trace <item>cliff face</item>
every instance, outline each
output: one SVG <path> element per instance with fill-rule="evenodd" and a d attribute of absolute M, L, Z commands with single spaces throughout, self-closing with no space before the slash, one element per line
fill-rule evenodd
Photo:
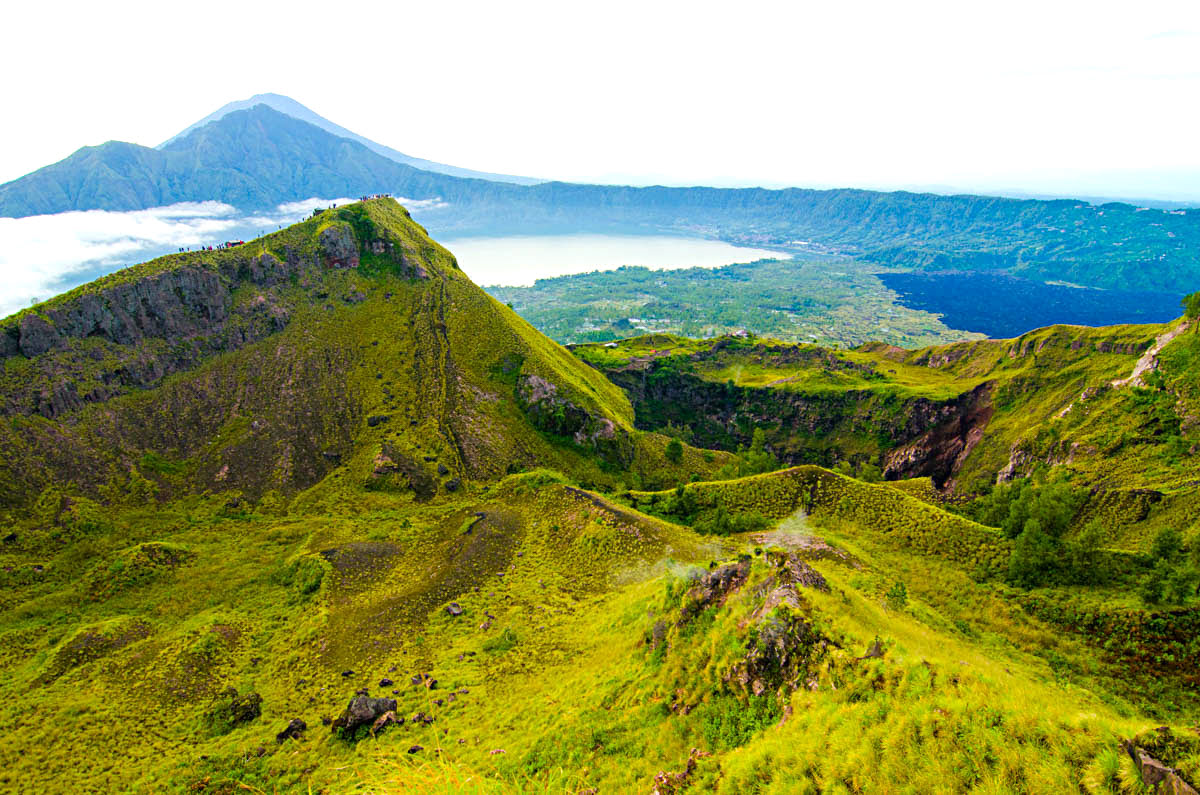
<path fill-rule="evenodd" d="M 843 460 L 881 462 L 884 475 L 890 479 L 931 476 L 940 488 L 959 468 L 991 419 L 990 387 L 985 385 L 948 400 L 898 396 L 862 389 L 810 393 L 767 387 L 760 388 L 717 383 L 700 376 L 650 364 L 646 369 L 613 369 L 605 372 L 631 396 L 638 427 L 654 431 L 669 425 L 692 428 L 694 444 L 728 450 L 749 446 L 754 429 L 762 428 L 769 449 L 785 463 L 831 465 Z M 785 354 L 772 364 L 800 361 L 795 354 Z"/>
<path fill-rule="evenodd" d="M 991 400 L 992 384 L 986 383 L 938 407 L 926 431 L 914 439 L 888 451 L 883 456 L 883 475 L 890 480 L 929 476 L 937 488 L 945 488 L 956 473 L 961 469 L 967 458 L 981 440 L 994 411 Z"/>
<path fill-rule="evenodd" d="M 7 359 L 25 360 L 3 369 L 0 414 L 39 414 L 50 419 L 131 390 L 159 383 L 165 376 L 188 369 L 214 354 L 236 350 L 284 329 L 298 306 L 329 298 L 321 283 L 326 270 L 359 267 L 359 247 L 393 257 L 404 275 L 417 275 L 417 270 L 385 235 L 359 242 L 351 225 L 335 223 L 319 232 L 315 248 L 294 235 L 274 242 L 279 256 L 262 245 L 251 244 L 227 250 L 176 255 L 155 262 L 171 267 L 138 278 L 107 285 L 102 281 L 6 320 L 0 327 L 0 363 Z"/>

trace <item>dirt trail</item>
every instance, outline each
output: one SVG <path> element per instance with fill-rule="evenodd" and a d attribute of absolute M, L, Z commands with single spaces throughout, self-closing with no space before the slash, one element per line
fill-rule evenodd
<path fill-rule="evenodd" d="M 1142 375 L 1157 366 L 1157 355 L 1164 347 L 1186 330 L 1190 325 L 1189 321 L 1184 321 L 1176 327 L 1157 336 L 1154 343 L 1142 356 L 1136 363 L 1132 372 L 1127 378 L 1111 380 L 1110 385 L 1115 388 L 1127 386 L 1143 386 Z"/>

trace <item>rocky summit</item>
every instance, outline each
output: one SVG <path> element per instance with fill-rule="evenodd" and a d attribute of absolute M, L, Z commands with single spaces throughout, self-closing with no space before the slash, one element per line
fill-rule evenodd
<path fill-rule="evenodd" d="M 175 254 L 122 270 L 0 321 L 0 790 L 16 792 L 981 792 L 1193 793 L 1200 780 L 1200 472 L 1200 338 L 1192 315 L 1164 325 L 1041 328 L 1010 340 L 979 340 L 910 351 L 874 342 L 841 351 L 744 335 L 701 340 L 659 334 L 563 349 L 476 286 L 401 205 L 385 196 L 319 211 L 303 222 L 244 244 Z"/>

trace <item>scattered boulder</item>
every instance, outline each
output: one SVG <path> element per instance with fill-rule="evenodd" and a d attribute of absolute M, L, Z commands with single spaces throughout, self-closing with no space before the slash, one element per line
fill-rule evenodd
<path fill-rule="evenodd" d="M 360 695 L 353 696 L 343 714 L 332 722 L 332 729 L 336 732 L 340 730 L 343 736 L 351 737 L 361 726 L 371 726 L 387 712 L 395 712 L 397 705 L 396 700 L 391 698 L 373 698 L 367 695 Z"/>
<path fill-rule="evenodd" d="M 424 750 L 422 746 L 418 745 L 412 745 L 406 752 L 410 754 L 414 754 Z"/>
<path fill-rule="evenodd" d="M 448 614 L 453 617 L 457 617 L 463 615 L 464 611 L 462 607 L 456 602 L 451 602 L 445 609 Z"/>
<path fill-rule="evenodd" d="M 306 722 L 298 718 L 294 718 L 289 723 L 285 729 L 276 735 L 276 742 L 280 744 L 289 739 L 295 740 L 299 740 L 307 728 Z"/>
<path fill-rule="evenodd" d="M 449 470 L 444 463 L 439 463 L 437 467 L 437 471 L 439 476 L 444 476 L 449 474 Z"/>
<path fill-rule="evenodd" d="M 367 423 L 369 427 L 375 427 L 390 420 L 390 415 L 385 415 L 381 414 L 379 415 L 372 415 L 367 418 Z"/>
<path fill-rule="evenodd" d="M 393 680 L 387 677 L 380 679 L 379 686 L 385 688 L 390 687 L 394 684 Z"/>

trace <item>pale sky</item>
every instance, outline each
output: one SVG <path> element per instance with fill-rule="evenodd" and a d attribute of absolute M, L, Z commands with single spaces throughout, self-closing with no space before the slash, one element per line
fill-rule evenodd
<path fill-rule="evenodd" d="M 5 125 L 0 133 L 0 182 L 67 156 L 80 146 L 115 139 L 155 145 L 227 102 L 265 91 L 288 95 L 337 123 L 408 154 L 470 168 L 560 179 L 646 183 L 893 187 L 937 186 L 1200 199 L 1200 2 L 972 2 L 638 2 L 380 3 L 113 2 L 104 3 L 19 3 L 7 7 L 0 47 Z"/>

